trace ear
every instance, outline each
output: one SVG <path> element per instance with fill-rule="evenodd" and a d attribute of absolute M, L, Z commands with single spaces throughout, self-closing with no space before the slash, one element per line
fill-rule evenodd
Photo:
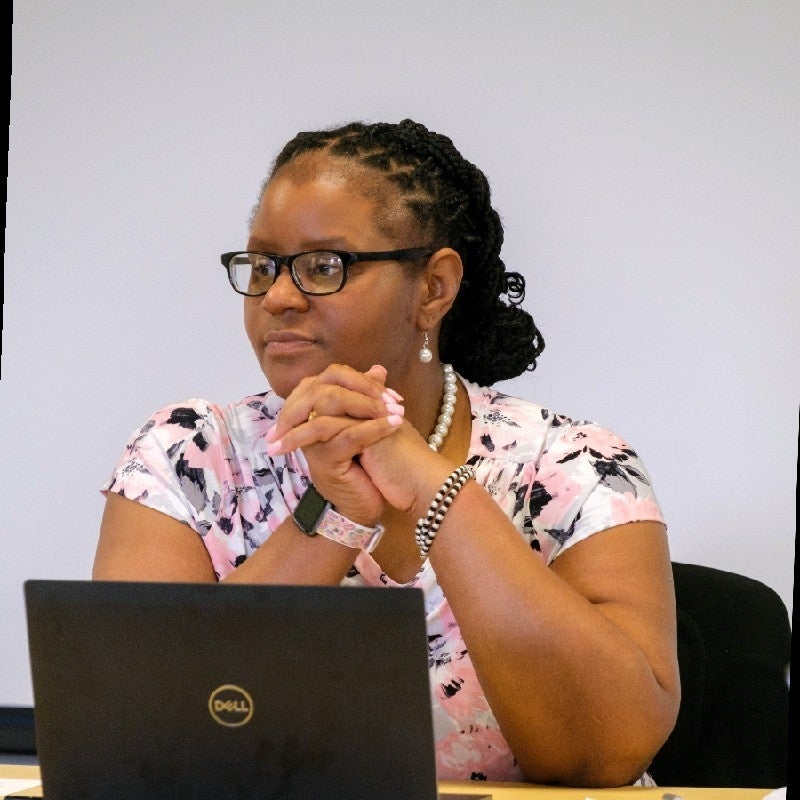
<path fill-rule="evenodd" d="M 452 306 L 460 287 L 463 275 L 463 264 L 460 256 L 453 248 L 445 247 L 438 250 L 430 256 L 421 278 L 421 302 L 418 308 L 416 323 L 421 330 L 433 330 Z"/>

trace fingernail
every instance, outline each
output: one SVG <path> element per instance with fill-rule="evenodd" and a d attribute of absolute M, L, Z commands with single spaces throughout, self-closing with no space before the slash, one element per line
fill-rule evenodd
<path fill-rule="evenodd" d="M 282 441 L 279 439 L 269 444 L 266 450 L 267 454 L 271 456 L 277 455 L 281 452 L 282 448 Z"/>
<path fill-rule="evenodd" d="M 393 427 L 397 427 L 401 425 L 403 421 L 403 417 L 399 415 L 391 415 L 386 418 L 388 423 Z"/>
<path fill-rule="evenodd" d="M 402 402 L 404 398 L 396 391 L 392 389 L 387 387 L 385 390 L 386 393 L 390 395 L 398 402 Z"/>
<path fill-rule="evenodd" d="M 266 440 L 269 442 L 274 442 L 277 436 L 277 426 L 273 425 L 268 431 L 266 435 Z"/>
<path fill-rule="evenodd" d="M 404 416 L 404 408 L 402 405 L 392 402 L 386 402 L 385 405 L 387 412 L 392 415 Z"/>

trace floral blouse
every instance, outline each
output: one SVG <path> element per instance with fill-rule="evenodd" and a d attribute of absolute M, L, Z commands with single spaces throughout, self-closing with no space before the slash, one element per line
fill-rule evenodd
<path fill-rule="evenodd" d="M 121 494 L 186 523 L 200 535 L 219 579 L 224 578 L 258 548 L 295 507 L 309 480 L 306 462 L 300 450 L 276 457 L 266 455 L 266 435 L 284 402 L 271 391 L 223 408 L 198 399 L 161 409 L 133 434 L 103 491 Z M 565 549 L 599 531 L 634 520 L 664 521 L 642 461 L 624 441 L 608 430 L 588 421 L 575 421 L 526 401 L 462 380 L 469 395 L 473 422 L 468 462 L 474 467 L 477 481 L 485 487 L 539 557 L 548 564 Z M 440 779 L 518 781 L 525 780 L 502 734 L 479 684 L 457 622 L 428 560 L 409 585 L 423 589 L 426 605 L 437 774 Z M 362 586 L 397 586 L 370 555 L 362 551 L 342 584 Z"/>

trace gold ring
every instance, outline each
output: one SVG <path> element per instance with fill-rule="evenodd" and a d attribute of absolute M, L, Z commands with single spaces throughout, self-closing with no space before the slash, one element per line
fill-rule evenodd
<path fill-rule="evenodd" d="M 307 421 L 310 422 L 317 417 L 317 413 L 316 411 L 312 409 L 308 416 Z"/>

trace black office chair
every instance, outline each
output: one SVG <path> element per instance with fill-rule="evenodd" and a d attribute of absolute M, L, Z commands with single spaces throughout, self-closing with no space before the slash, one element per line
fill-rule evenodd
<path fill-rule="evenodd" d="M 683 696 L 675 729 L 648 770 L 658 785 L 679 786 L 778 788 L 787 785 L 789 720 L 789 692 L 786 678 L 791 654 L 791 630 L 787 610 L 778 594 L 761 582 L 741 575 L 698 565 L 673 563 L 678 623 L 678 657 Z"/>

